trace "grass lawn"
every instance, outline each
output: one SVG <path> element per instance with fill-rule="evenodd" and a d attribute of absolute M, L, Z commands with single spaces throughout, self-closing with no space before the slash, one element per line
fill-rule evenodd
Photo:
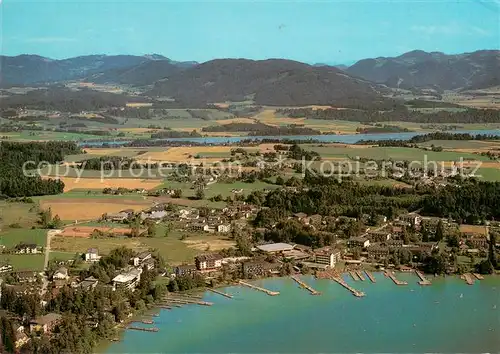
<path fill-rule="evenodd" d="M 475 175 L 480 176 L 479 179 L 486 181 L 496 182 L 500 182 L 500 169 L 494 168 L 479 168 Z M 500 168 L 500 163 L 499 166 Z"/>
<path fill-rule="evenodd" d="M 77 178 L 77 177 L 84 178 L 101 178 L 101 176 L 105 178 L 123 178 L 146 179 L 150 178 L 155 179 L 168 175 L 174 169 L 168 168 L 157 169 L 153 168 L 149 169 L 145 168 L 143 169 L 137 168 L 121 170 L 108 171 L 94 170 L 85 170 L 81 171 L 70 166 L 64 165 L 50 165 L 40 169 L 40 175 L 45 176 L 54 177 L 59 176 Z"/>
<path fill-rule="evenodd" d="M 234 193 L 230 192 L 234 189 L 242 189 L 245 196 L 256 190 L 271 189 L 275 189 L 280 186 L 266 183 L 261 181 L 257 181 L 253 183 L 247 183 L 239 181 L 231 183 L 225 183 L 219 182 L 208 186 L 205 192 L 206 198 L 210 198 L 219 194 L 220 194 L 224 197 L 230 196 Z"/>
<path fill-rule="evenodd" d="M 36 200 L 71 199 L 87 199 L 91 200 L 96 199 L 116 200 L 117 202 L 121 200 L 140 200 L 144 199 L 143 196 L 136 193 L 132 193 L 123 195 L 115 195 L 103 194 L 101 189 L 97 190 L 93 189 L 75 189 L 61 194 L 55 195 L 49 195 L 36 197 L 32 198 Z"/>
<path fill-rule="evenodd" d="M 63 252 L 51 251 L 49 256 L 49 260 L 55 260 L 64 261 L 74 259 L 75 255 L 75 253 L 67 252 Z"/>
<path fill-rule="evenodd" d="M 27 255 L 5 254 L 0 254 L 0 264 L 11 264 L 14 270 L 25 270 L 42 271 L 44 266 L 44 254 L 38 255 Z"/>
<path fill-rule="evenodd" d="M 8 248 L 14 247 L 16 245 L 22 242 L 27 243 L 33 243 L 43 247 L 46 245 L 46 238 L 47 230 L 41 229 L 8 229 L 0 232 L 0 243 Z"/>
<path fill-rule="evenodd" d="M 9 202 L 5 201 L 0 201 L 0 230 L 8 229 L 10 224 L 19 224 L 23 228 L 31 228 L 31 226 L 35 225 L 38 218 L 38 208 L 36 204 L 28 203 Z"/>
<path fill-rule="evenodd" d="M 2 136 L 6 136 L 13 140 L 40 141 L 56 140 L 73 141 L 78 141 L 92 139 L 102 139 L 107 137 L 102 136 L 87 134 L 73 133 L 63 132 L 41 131 L 35 131 L 23 130 L 23 131 L 12 133 L 2 133 Z M 108 137 L 111 139 L 114 137 Z"/>

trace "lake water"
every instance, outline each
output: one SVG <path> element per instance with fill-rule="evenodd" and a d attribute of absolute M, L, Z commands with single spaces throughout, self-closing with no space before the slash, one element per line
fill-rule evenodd
<path fill-rule="evenodd" d="M 210 307 L 193 305 L 161 311 L 159 318 L 154 316 L 155 326 L 159 328 L 159 332 L 126 331 L 121 342 L 111 344 L 105 353 L 326 353 L 382 352 L 387 353 L 453 353 L 500 352 L 500 278 L 491 276 L 470 286 L 457 277 L 431 278 L 433 285 L 426 287 L 419 286 L 415 274 L 397 274 L 398 279 L 407 280 L 410 285 L 398 286 L 380 273 L 375 273 L 377 283 L 354 281 L 345 276 L 348 283 L 367 294 L 365 298 L 356 298 L 339 285 L 328 280 L 317 280 L 310 276 L 302 278 L 323 295 L 312 296 L 289 278 L 275 278 L 254 282 L 269 289 L 280 291 L 281 295 L 273 297 L 244 287 L 230 287 L 222 290 L 234 295 L 233 300 L 211 293 L 205 293 L 204 300 L 215 303 Z"/>
<path fill-rule="evenodd" d="M 422 135 L 427 133 L 405 132 L 407 133 L 392 133 L 370 134 L 323 135 L 308 135 L 286 136 L 252 136 L 230 137 L 211 137 L 189 138 L 161 139 L 148 139 L 148 141 L 179 141 L 189 143 L 216 144 L 222 144 L 237 143 L 241 141 L 250 139 L 255 140 L 273 139 L 274 140 L 316 140 L 322 142 L 334 142 L 352 144 L 356 143 L 362 140 L 406 140 L 418 135 Z M 450 131 L 450 133 L 468 133 L 473 135 L 482 134 L 500 136 L 500 130 L 470 130 Z M 96 141 L 94 142 L 83 142 L 79 145 L 100 146 L 104 144 L 118 146 L 130 143 L 130 141 Z"/>

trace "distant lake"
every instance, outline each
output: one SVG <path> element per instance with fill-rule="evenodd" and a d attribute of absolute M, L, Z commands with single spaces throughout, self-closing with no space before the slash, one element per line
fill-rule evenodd
<path fill-rule="evenodd" d="M 314 140 L 322 142 L 336 142 L 340 143 L 353 144 L 363 140 L 406 140 L 418 135 L 428 134 L 427 133 L 407 132 L 399 133 L 364 134 L 334 135 L 305 135 L 283 136 L 251 136 L 229 137 L 210 137 L 188 138 L 154 139 L 147 139 L 147 141 L 170 141 L 191 143 L 214 144 L 222 144 L 237 143 L 244 140 L 262 140 L 266 139 L 281 140 Z M 129 143 L 132 141 L 117 141 L 112 140 L 108 141 L 99 141 L 81 142 L 80 145 L 96 146 L 97 147 L 105 144 L 115 146 L 121 146 Z M 494 130 L 460 130 L 448 131 L 451 133 L 468 133 L 473 135 L 480 134 L 493 135 L 497 136 L 500 135 L 500 130 L 496 129 Z"/>
<path fill-rule="evenodd" d="M 377 283 L 354 281 L 348 277 L 344 277 L 351 286 L 366 293 L 365 298 L 356 298 L 339 285 L 328 280 L 316 280 L 311 275 L 302 278 L 322 295 L 312 296 L 289 278 L 273 278 L 253 282 L 272 290 L 281 291 L 280 295 L 274 297 L 243 287 L 229 287 L 222 290 L 234 295 L 233 300 L 211 293 L 205 293 L 204 300 L 215 303 L 211 307 L 192 305 L 161 311 L 159 317 L 152 317 L 160 331 L 156 333 L 129 330 L 125 332 L 122 341 L 110 344 L 105 353 L 334 353 L 474 353 L 497 352 L 500 348 L 500 277 L 491 276 L 470 286 L 457 277 L 430 278 L 432 286 L 420 287 L 414 274 L 396 274 L 399 279 L 408 281 L 408 286 L 398 286 L 380 273 L 375 273 Z"/>

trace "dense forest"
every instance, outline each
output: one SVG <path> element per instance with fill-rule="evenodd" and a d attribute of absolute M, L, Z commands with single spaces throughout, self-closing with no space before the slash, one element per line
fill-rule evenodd
<path fill-rule="evenodd" d="M 25 168 L 35 169 L 39 163 L 44 162 L 54 164 L 64 160 L 64 155 L 81 153 L 81 151 L 74 142 L 32 142 L 28 143 L 6 142 L 5 141 L 0 143 L 0 185 L 0 195 L 11 197 L 20 197 L 63 193 L 64 185 L 63 181 L 48 179 L 43 179 L 38 176 L 26 176 L 23 172 L 24 164 L 28 162 L 31 164 Z"/>
<path fill-rule="evenodd" d="M 500 136 L 495 135 L 483 134 L 455 133 L 441 132 L 435 132 L 431 133 L 417 135 L 409 139 L 405 140 L 398 140 L 394 139 L 386 140 L 360 140 L 355 144 L 364 145 L 375 145 L 389 147 L 412 147 L 416 145 L 414 144 L 419 144 L 435 140 L 455 140 L 464 141 L 477 140 L 482 141 L 495 140 L 499 140 Z"/>
<path fill-rule="evenodd" d="M 256 123 L 232 123 L 201 128 L 203 132 L 248 132 L 248 135 L 253 136 L 269 136 L 292 135 L 321 135 L 320 131 L 306 127 L 292 124 L 287 126 L 273 126 L 258 122 Z"/>
<path fill-rule="evenodd" d="M 402 121 L 420 123 L 496 123 L 500 122 L 500 114 L 498 110 L 488 109 L 475 109 L 471 108 L 461 111 L 450 111 L 442 110 L 430 113 L 425 113 L 408 109 L 408 108 L 402 105 L 395 105 L 393 109 L 388 110 L 370 109 L 329 109 L 295 108 L 278 109 L 277 113 L 293 118 L 321 119 L 326 120 L 336 120 L 353 121 L 363 123 Z"/>

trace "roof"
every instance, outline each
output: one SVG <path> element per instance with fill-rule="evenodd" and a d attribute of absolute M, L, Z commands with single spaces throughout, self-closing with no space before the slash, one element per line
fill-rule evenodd
<path fill-rule="evenodd" d="M 355 241 L 362 242 L 366 242 L 368 239 L 364 237 L 352 237 L 354 238 L 350 238 L 349 241 Z"/>
<path fill-rule="evenodd" d="M 126 283 L 133 280 L 141 274 L 141 270 L 137 269 L 133 269 L 126 273 L 122 273 L 113 278 L 113 282 Z"/>
<path fill-rule="evenodd" d="M 144 252 L 142 252 L 137 255 L 138 258 L 143 259 L 149 257 L 147 256 L 151 256 L 151 253 L 146 251 Z"/>
<path fill-rule="evenodd" d="M 314 252 L 317 255 L 328 255 L 332 254 L 341 253 L 341 250 L 330 247 L 322 247 L 324 248 L 315 249 Z"/>
<path fill-rule="evenodd" d="M 203 262 L 204 261 L 215 260 L 219 260 L 224 258 L 219 254 L 215 253 L 211 253 L 211 254 L 200 255 L 195 257 L 196 260 L 199 261 Z"/>
<path fill-rule="evenodd" d="M 271 243 L 273 244 L 268 244 L 256 246 L 259 250 L 266 252 L 278 252 L 282 251 L 291 250 L 295 247 L 294 246 L 286 243 Z"/>
<path fill-rule="evenodd" d="M 87 253 L 92 254 L 98 254 L 98 249 L 96 248 L 89 248 L 87 251 Z"/>
<path fill-rule="evenodd" d="M 36 318 L 29 323 L 40 325 L 44 325 L 47 324 L 60 320 L 62 317 L 62 315 L 54 313 L 49 313 L 49 314 L 42 316 Z"/>

